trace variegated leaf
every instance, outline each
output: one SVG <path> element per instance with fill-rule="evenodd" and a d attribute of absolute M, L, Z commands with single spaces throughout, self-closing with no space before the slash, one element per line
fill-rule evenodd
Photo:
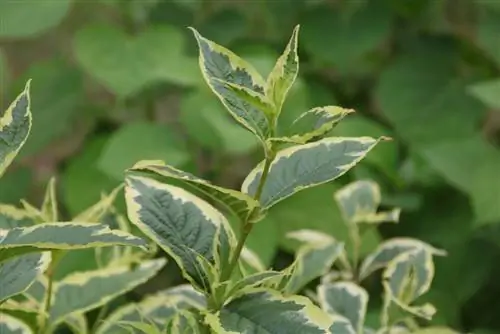
<path fill-rule="evenodd" d="M 181 334 L 197 334 L 208 333 L 207 328 L 203 325 L 198 316 L 186 310 L 179 310 L 169 319 L 164 329 L 164 333 Z"/>
<path fill-rule="evenodd" d="M 53 176 L 49 181 L 45 194 L 43 204 L 42 202 L 41 214 L 45 222 L 58 222 L 58 206 L 56 192 L 56 180 Z"/>
<path fill-rule="evenodd" d="M 179 182 L 188 189 L 191 188 L 207 196 L 215 201 L 220 205 L 236 215 L 243 221 L 253 212 L 259 207 L 259 203 L 248 195 L 235 190 L 225 188 L 214 185 L 207 181 L 199 178 L 189 173 L 184 172 L 164 163 L 163 161 L 149 160 L 146 160 L 137 162 L 129 171 L 138 171 L 151 173 L 165 178 L 169 181 Z"/>
<path fill-rule="evenodd" d="M 388 323 L 388 318 L 389 307 L 393 304 L 414 315 L 430 320 L 433 315 L 436 311 L 432 305 L 428 304 L 421 306 L 412 306 L 413 302 L 429 290 L 434 276 L 434 265 L 432 257 L 433 255 L 428 249 L 422 248 L 417 248 L 398 255 L 389 263 L 383 274 L 383 284 L 385 293 L 383 318 L 382 323 Z"/>
<path fill-rule="evenodd" d="M 50 263 L 51 259 L 50 252 L 46 252 L 42 253 L 35 253 L 18 256 L 0 263 L 0 303 L 10 297 L 21 293 L 25 291 L 33 284 L 37 277 L 45 271 Z"/>
<path fill-rule="evenodd" d="M 273 113 L 275 112 L 275 108 L 273 104 L 269 101 L 267 96 L 253 90 L 237 84 L 217 79 L 213 79 L 219 84 L 224 86 L 234 94 L 237 98 L 255 108 L 263 113 L 270 119 L 274 118 Z"/>
<path fill-rule="evenodd" d="M 260 198 L 260 202 L 263 208 L 268 208 L 299 191 L 331 181 L 341 176 L 357 164 L 384 137 L 377 139 L 366 137 L 352 138 L 337 137 L 333 138 L 327 138 L 312 143 L 290 147 L 278 152 L 272 163 Z M 242 191 L 252 196 L 256 193 L 262 175 L 264 164 L 263 160 L 246 178 L 242 186 Z"/>
<path fill-rule="evenodd" d="M 316 107 L 305 112 L 298 117 L 292 124 L 285 134 L 285 136 L 268 139 L 272 142 L 304 144 L 313 141 L 322 139 L 347 115 L 355 111 L 351 109 L 346 109 L 335 106 L 325 106 L 323 107 Z"/>
<path fill-rule="evenodd" d="M 120 321 L 119 324 L 122 329 L 126 329 L 128 333 L 133 333 L 137 332 L 143 334 L 168 334 L 163 331 L 162 331 L 158 325 L 151 323 L 147 322 L 143 320 L 144 321 Z"/>
<path fill-rule="evenodd" d="M 275 106 L 277 115 L 279 115 L 289 90 L 292 86 L 296 79 L 299 71 L 298 42 L 298 38 L 300 26 L 298 24 L 294 29 L 291 37 L 282 55 L 278 59 L 273 69 L 267 78 L 266 85 L 265 94 L 274 105 Z"/>
<path fill-rule="evenodd" d="M 388 240 L 379 245 L 377 249 L 364 259 L 359 270 L 359 275 L 360 279 L 364 279 L 372 273 L 384 267 L 397 256 L 405 252 L 417 249 L 424 249 L 436 256 L 445 256 L 446 252 L 442 250 L 434 248 L 434 247 L 417 239 L 407 238 L 394 238 L 389 240 Z"/>
<path fill-rule="evenodd" d="M 3 302 L 0 307 L 0 317 L 4 314 L 9 315 L 21 321 L 31 328 L 34 332 L 39 328 L 38 321 L 39 316 L 42 312 L 39 305 L 30 301 L 17 301 L 12 298 Z"/>
<path fill-rule="evenodd" d="M 226 298 L 228 298 L 240 292 L 240 291 L 244 291 L 248 289 L 257 287 L 262 284 L 267 282 L 270 280 L 277 279 L 284 275 L 283 273 L 278 271 L 271 271 L 267 271 L 259 272 L 246 276 L 245 276 L 232 285 L 226 293 Z"/>
<path fill-rule="evenodd" d="M 367 292 L 363 288 L 352 282 L 337 282 L 319 285 L 317 291 L 319 304 L 323 310 L 333 315 L 340 315 L 348 319 L 357 333 L 361 333 L 364 323 L 367 307 L 369 297 Z"/>
<path fill-rule="evenodd" d="M 331 333 L 330 328 L 334 323 L 334 319 L 316 306 L 307 298 L 300 296 L 284 297 L 270 290 L 256 289 L 233 300 L 224 306 L 218 314 L 206 314 L 206 323 L 217 333 L 236 333 L 247 334 L 260 333 L 279 334 L 283 333 L 292 334 L 316 334 Z"/>
<path fill-rule="evenodd" d="M 199 49 L 199 61 L 201 70 L 204 78 L 212 90 L 235 119 L 264 142 L 269 134 L 270 126 L 264 112 L 256 108 L 249 103 L 241 99 L 221 81 L 236 84 L 261 94 L 265 94 L 265 81 L 257 71 L 248 63 L 229 50 L 209 40 L 202 36 L 193 28 L 191 28 L 197 41 Z"/>
<path fill-rule="evenodd" d="M 329 271 L 337 258 L 341 255 L 344 250 L 344 244 L 335 240 L 328 235 L 313 231 L 302 230 L 289 233 L 287 236 L 299 240 L 307 242 L 300 247 L 296 254 L 295 264 L 291 264 L 294 268 L 285 289 L 286 293 L 291 294 L 297 293 L 303 289 L 306 285 L 315 279 L 324 275 Z"/>
<path fill-rule="evenodd" d="M 34 333 L 30 327 L 25 323 L 18 319 L 10 315 L 0 312 L 0 333 L 5 334 L 30 334 Z"/>
<path fill-rule="evenodd" d="M 114 311 L 96 330 L 96 334 L 100 334 L 113 333 L 119 330 L 119 323 L 126 320 L 130 322 L 147 320 L 148 322 L 160 325 L 164 324 L 166 319 L 172 316 L 181 310 L 189 308 L 193 308 L 201 309 L 206 307 L 205 297 L 193 289 L 191 285 L 181 285 L 176 287 L 161 291 L 145 298 L 141 301 L 137 303 L 128 304 Z"/>
<path fill-rule="evenodd" d="M 197 255 L 216 265 L 220 269 L 228 262 L 231 255 L 231 250 L 235 241 L 235 237 L 227 220 L 223 215 L 207 202 L 178 187 L 161 183 L 147 178 L 129 176 L 126 180 L 126 186 L 125 190 L 128 214 L 130 220 L 174 259 L 183 270 L 186 278 L 193 280 L 203 288 L 208 288 L 207 274 L 203 269 L 198 260 Z"/>
<path fill-rule="evenodd" d="M 375 182 L 370 180 L 358 180 L 345 186 L 336 192 L 334 196 L 343 217 L 347 223 L 371 223 L 392 222 L 396 223 L 399 221 L 400 209 L 398 208 L 384 212 L 376 212 L 381 202 L 381 193 L 379 185 Z"/>
<path fill-rule="evenodd" d="M 101 306 L 109 302 L 114 298 L 144 283 L 157 274 L 164 266 L 166 262 L 164 259 L 157 259 L 141 263 L 135 268 L 131 270 L 129 266 L 113 267 L 93 271 L 76 273 L 68 276 L 61 281 L 54 283 L 54 290 L 53 301 L 49 316 L 50 323 L 53 325 L 63 320 L 68 316 L 74 314 L 81 314 Z"/>
<path fill-rule="evenodd" d="M 25 227 L 34 225 L 34 221 L 30 214 L 25 210 L 19 208 L 12 205 L 4 204 L 0 204 L 0 229 L 9 229 L 19 227 Z"/>
<path fill-rule="evenodd" d="M 123 184 L 121 184 L 111 191 L 109 195 L 104 195 L 103 193 L 101 200 L 85 210 L 76 216 L 72 221 L 81 222 L 89 222 L 96 223 L 101 222 L 101 220 L 112 208 L 112 206 L 118 194 L 123 188 Z"/>
<path fill-rule="evenodd" d="M 30 107 L 30 80 L 26 84 L 24 91 L 14 100 L 0 118 L 0 176 L 2 176 L 7 168 L 12 162 L 26 141 L 31 130 L 32 118 Z"/>
<path fill-rule="evenodd" d="M 77 223 L 43 223 L 35 226 L 5 230 L 0 230 L 0 262 L 14 256 L 43 249 L 66 249 L 78 249 L 100 247 L 116 245 L 123 245 L 139 247 L 146 250 L 147 245 L 145 241 L 128 233 L 117 230 L 111 230 L 105 225 L 99 224 Z"/>

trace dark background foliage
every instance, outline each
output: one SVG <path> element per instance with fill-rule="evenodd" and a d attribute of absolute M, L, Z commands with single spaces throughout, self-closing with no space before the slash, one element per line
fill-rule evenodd
<path fill-rule="evenodd" d="M 184 0 L 4 0 L 0 2 L 0 105 L 3 109 L 20 92 L 27 78 L 32 78 L 33 131 L 15 166 L 9 170 L 1 182 L 0 201 L 17 204 L 22 196 L 38 202 L 49 176 L 57 175 L 62 209 L 68 218 L 99 199 L 102 190 L 110 190 L 122 180 L 123 170 L 139 159 L 160 159 L 224 186 L 237 188 L 246 174 L 261 158 L 256 140 L 231 119 L 203 81 L 198 67 L 195 41 L 187 26 L 193 26 L 209 39 L 226 46 L 248 60 L 265 76 L 288 40 L 295 24 L 302 24 L 299 40 L 301 64 L 300 74 L 282 114 L 285 123 L 313 106 L 335 104 L 356 110 L 333 131 L 334 136 L 389 135 L 396 140 L 378 146 L 355 170 L 335 183 L 305 191 L 281 203 L 256 228 L 249 245 L 269 264 L 282 265 L 296 246 L 284 238 L 286 232 L 300 228 L 317 228 L 342 239 L 347 235 L 332 197 L 333 191 L 350 180 L 368 178 L 379 182 L 383 190 L 383 202 L 386 207 L 399 206 L 404 210 L 400 224 L 384 226 L 364 238 L 364 252 L 373 249 L 382 239 L 393 236 L 415 236 L 447 250 L 450 256 L 438 259 L 434 286 L 427 298 L 440 309 L 434 321 L 464 331 L 495 333 L 500 331 L 500 172 L 500 113 L 500 0 L 271 0 Z M 144 287 L 144 291 L 179 282 L 175 269 L 170 267 L 162 277 Z M 79 252 L 63 269 L 92 267 L 92 258 Z M 369 288 L 374 294 L 370 318 L 377 313 L 378 282 L 370 282 Z"/>

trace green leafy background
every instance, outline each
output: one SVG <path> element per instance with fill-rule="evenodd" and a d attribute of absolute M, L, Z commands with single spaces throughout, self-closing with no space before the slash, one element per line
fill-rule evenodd
<path fill-rule="evenodd" d="M 401 224 L 384 226 L 364 239 L 364 252 L 373 249 L 382 239 L 394 236 L 415 236 L 447 250 L 450 256 L 438 259 L 436 281 L 427 298 L 439 308 L 433 323 L 449 325 L 460 331 L 500 331 L 500 280 L 500 151 L 500 7 L 497 1 L 463 0 L 380 0 L 338 1 L 316 0 L 246 1 L 107 0 L 87 1 L 65 0 L 36 2 L 6 1 L 0 2 L 0 105 L 3 109 L 20 92 L 27 78 L 32 78 L 33 130 L 19 158 L 2 180 L 0 201 L 17 204 L 22 197 L 39 203 L 50 174 L 58 176 L 61 206 L 69 218 L 99 199 L 102 190 L 111 190 L 121 181 L 123 170 L 139 159 L 160 159 L 224 186 L 238 188 L 245 176 L 261 158 L 256 140 L 233 121 L 204 83 L 198 67 L 195 41 L 186 26 L 193 26 L 206 37 L 235 51 L 266 76 L 285 45 L 296 23 L 300 23 L 300 73 L 281 114 L 283 123 L 290 122 L 299 114 L 315 106 L 335 104 L 356 110 L 332 132 L 336 135 L 388 135 L 396 140 L 377 147 L 358 167 L 337 182 L 303 192 L 277 206 L 255 230 L 248 243 L 268 265 L 280 266 L 287 262 L 296 245 L 285 238 L 285 233 L 298 228 L 317 228 L 343 240 L 347 235 L 331 193 L 351 180 L 368 178 L 381 183 L 384 207 L 402 206 Z M 149 283 L 163 287 L 171 278 Z"/>

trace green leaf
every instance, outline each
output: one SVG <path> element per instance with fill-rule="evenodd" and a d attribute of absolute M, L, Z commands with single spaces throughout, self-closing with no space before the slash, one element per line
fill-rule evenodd
<path fill-rule="evenodd" d="M 164 82 L 181 85 L 196 85 L 200 82 L 198 73 L 196 71 L 196 60 L 183 55 L 185 39 L 181 32 L 171 26 L 157 26 L 149 27 L 134 37 L 128 36 L 116 26 L 99 24 L 86 26 L 76 34 L 73 47 L 78 61 L 82 67 L 112 92 L 120 97 L 125 97 L 133 95 L 153 84 Z"/>
<path fill-rule="evenodd" d="M 500 48 L 498 45 L 498 37 L 497 33 L 499 26 L 498 20 L 500 16 L 500 11 L 489 8 L 487 2 L 477 2 L 476 33 L 476 39 L 475 41 L 480 48 L 482 48 L 485 54 L 490 57 L 498 64 L 500 64 Z M 490 5 L 494 5 L 493 1 Z"/>
<path fill-rule="evenodd" d="M 46 223 L 24 228 L 14 228 L 7 230 L 0 230 L 0 261 L 4 260 L 12 256 L 36 251 L 44 249 L 48 250 L 53 249 L 78 249 L 100 247 L 115 245 L 123 245 L 139 247 L 146 250 L 147 245 L 145 241 L 128 233 L 117 230 L 111 230 L 106 225 L 100 224 L 78 223 L 69 222 L 67 223 Z"/>
<path fill-rule="evenodd" d="M 304 48 L 320 62 L 327 64 L 335 65 L 335 69 L 342 71 L 356 70 L 362 60 L 384 43 L 389 36 L 393 18 L 392 12 L 384 2 L 372 1 L 350 2 L 343 3 L 333 10 L 329 5 L 325 4 L 313 7 L 302 20 L 304 29 L 302 33 Z M 324 35 L 325 30 L 329 32 L 328 36 Z M 356 43 L 352 43 L 355 39 Z"/>
<path fill-rule="evenodd" d="M 419 329 L 413 332 L 413 334 L 459 334 L 459 332 L 457 332 L 447 327 L 435 326 L 431 326 L 433 327 L 430 327 Z"/>
<path fill-rule="evenodd" d="M 345 186 L 335 193 L 334 197 L 342 213 L 344 220 L 348 223 L 354 224 L 359 223 L 371 223 L 392 222 L 396 223 L 399 221 L 400 209 L 397 208 L 390 211 L 380 212 L 376 212 L 381 202 L 381 193 L 379 185 L 375 182 L 370 180 L 358 180 Z"/>
<path fill-rule="evenodd" d="M 6 57 L 4 52 L 0 48 L 0 94 L 3 94 L 2 95 L 6 93 L 7 84 L 8 84 L 10 80 L 10 76 L 8 70 L 7 58 Z"/>
<path fill-rule="evenodd" d="M 233 300 L 224 306 L 218 315 L 212 314 L 207 314 L 206 317 L 207 322 L 212 329 L 218 333 L 240 333 L 244 334 L 257 333 L 267 333 L 312 334 L 329 333 L 329 328 L 334 324 L 334 319 L 324 313 L 308 299 L 302 296 L 284 297 L 275 292 L 256 289 Z"/>
<path fill-rule="evenodd" d="M 324 107 L 317 107 L 309 110 L 298 117 L 287 131 L 284 137 L 272 138 L 269 141 L 276 142 L 285 142 L 300 144 L 304 144 L 325 137 L 334 127 L 338 123 L 347 115 L 355 111 L 354 110 L 333 106 L 326 106 Z"/>
<path fill-rule="evenodd" d="M 201 285 L 202 288 L 207 288 L 206 273 L 202 273 L 196 254 L 212 264 L 215 263 L 219 269 L 229 260 L 232 246 L 235 242 L 235 237 L 225 217 L 210 204 L 179 187 L 160 183 L 154 180 L 141 177 L 130 177 L 126 179 L 125 193 L 129 220 L 154 241 L 175 260 L 183 272 L 185 277 Z"/>
<path fill-rule="evenodd" d="M 36 279 L 38 275 L 42 274 L 47 269 L 51 259 L 50 252 L 44 253 L 36 253 L 19 256 L 0 263 L 0 286 L 2 287 L 0 290 L 0 304 L 9 297 L 19 294 L 27 290 Z"/>
<path fill-rule="evenodd" d="M 263 142 L 264 142 L 268 135 L 270 130 L 268 122 L 264 113 L 246 102 L 241 100 L 234 92 L 226 87 L 221 81 L 242 86 L 257 93 L 264 94 L 265 86 L 264 80 L 256 70 L 248 63 L 229 50 L 209 40 L 202 36 L 193 28 L 191 28 L 198 43 L 199 51 L 200 68 L 207 83 L 214 93 L 220 100 L 234 118 L 246 128 L 253 133 Z"/>
<path fill-rule="evenodd" d="M 249 196 L 238 191 L 221 187 L 214 185 L 207 181 L 199 178 L 189 173 L 180 170 L 166 164 L 162 161 L 148 160 L 144 160 L 136 163 L 129 171 L 139 171 L 148 172 L 162 177 L 169 181 L 179 181 L 181 185 L 195 190 L 209 197 L 218 204 L 224 207 L 233 213 L 243 221 L 247 219 L 253 211 L 259 207 L 259 203 Z"/>
<path fill-rule="evenodd" d="M 186 93 L 181 96 L 180 115 L 180 120 L 190 138 L 194 140 L 202 147 L 219 153 L 238 154 L 245 154 L 255 149 L 259 146 L 259 142 L 255 136 L 242 127 L 229 115 L 222 104 L 218 101 L 214 99 L 212 95 L 204 90 L 200 90 L 190 93 Z"/>
<path fill-rule="evenodd" d="M 0 118 L 0 136 L 1 140 L 0 145 L 0 176 L 2 176 L 7 168 L 12 162 L 26 141 L 30 131 L 32 122 L 32 117 L 30 109 L 30 81 L 28 81 L 23 91 L 10 105 Z"/>
<path fill-rule="evenodd" d="M 49 181 L 46 190 L 41 210 L 41 214 L 46 222 L 54 222 L 58 221 L 58 215 L 59 217 L 58 208 L 58 200 L 56 194 L 56 180 L 53 176 Z M 87 220 L 79 220 L 82 221 L 89 221 Z"/>
<path fill-rule="evenodd" d="M 116 297 L 144 283 L 157 274 L 164 266 L 166 262 L 163 258 L 140 263 L 135 269 L 131 270 L 129 266 L 117 266 L 94 271 L 77 273 L 73 274 L 54 284 L 54 295 L 53 302 L 50 312 L 50 321 L 53 326 L 69 315 L 77 313 L 82 313 L 106 304 Z"/>
<path fill-rule="evenodd" d="M 325 234 L 311 230 L 300 230 L 289 233 L 288 237 L 304 242 L 304 243 L 298 250 L 296 254 L 294 263 L 292 264 L 293 270 L 284 291 L 290 294 L 294 294 L 299 292 L 309 283 L 315 279 L 327 274 L 339 256 L 343 256 L 344 248 L 344 244 Z"/>
<path fill-rule="evenodd" d="M 82 213 L 82 211 L 87 209 L 101 199 L 101 195 L 102 191 L 111 192 L 124 179 L 117 180 L 106 175 L 97 168 L 96 163 L 102 153 L 103 149 L 107 143 L 108 137 L 94 135 L 90 141 L 86 143 L 82 151 L 67 162 L 67 166 L 63 171 L 61 183 L 61 190 L 63 201 L 72 218 Z"/>
<path fill-rule="evenodd" d="M 383 284 L 385 292 L 384 306 L 384 310 L 382 318 L 387 317 L 387 311 L 391 304 L 394 303 L 406 311 L 414 315 L 430 320 L 436 311 L 432 305 L 428 304 L 420 306 L 415 306 L 411 305 L 417 298 L 429 291 L 434 275 L 434 264 L 432 258 L 433 254 L 428 249 L 422 248 L 417 248 L 400 254 L 390 261 L 383 274 Z M 382 320 L 383 323 L 387 323 L 387 320 Z"/>
<path fill-rule="evenodd" d="M 300 26 L 298 24 L 294 29 L 289 42 L 286 47 L 284 52 L 278 59 L 273 69 L 269 75 L 266 82 L 265 94 L 274 105 L 276 109 L 277 117 L 280 112 L 289 91 L 296 79 L 299 71 L 298 42 L 298 38 Z"/>
<path fill-rule="evenodd" d="M 364 323 L 364 319 L 366 314 L 369 296 L 367 292 L 363 288 L 352 282 L 339 282 L 335 283 L 329 283 L 318 286 L 317 291 L 320 308 L 333 315 L 340 315 L 348 319 L 357 333 L 361 333 Z"/>
<path fill-rule="evenodd" d="M 122 127 L 113 134 L 106 145 L 98 161 L 98 168 L 103 172 L 116 179 L 122 180 L 126 169 L 131 167 L 136 161 L 144 159 L 158 159 L 167 161 L 174 166 L 179 166 L 188 162 L 190 157 L 182 142 L 176 137 L 168 127 L 160 124 L 145 122 L 137 122 L 135 123 L 130 123 Z"/>
<path fill-rule="evenodd" d="M 31 3 L 15 1 L 3 1 L 0 5 L 0 22 L 2 22 L 2 29 L 0 29 L 0 38 L 20 38 L 35 37 L 58 25 L 65 17 L 72 5 L 72 0 L 62 0 L 60 1 L 55 1 Z"/>
<path fill-rule="evenodd" d="M 479 125 L 484 115 L 484 107 L 477 101 L 466 94 L 466 86 L 468 82 L 456 73 L 455 61 L 459 53 L 452 43 L 446 43 L 441 40 L 432 40 L 419 43 L 407 49 L 405 53 L 391 64 L 381 75 L 375 93 L 380 109 L 395 128 L 398 135 L 412 147 L 419 151 L 445 141 L 459 140 L 473 136 L 478 132 Z"/>
<path fill-rule="evenodd" d="M 35 84 L 30 90 L 30 108 L 32 112 L 34 125 L 24 148 L 20 153 L 20 157 L 27 157 L 37 154 L 58 139 L 64 136 L 71 136 L 75 130 L 76 120 L 81 120 L 82 111 L 86 101 L 83 75 L 79 70 L 60 58 L 54 58 L 49 60 L 35 63 L 16 81 L 14 88 L 23 86 L 26 81 L 32 79 Z"/>
<path fill-rule="evenodd" d="M 96 223 L 101 222 L 106 215 L 112 211 L 114 203 L 118 194 L 122 190 L 123 186 L 122 184 L 114 189 L 107 195 L 102 196 L 101 200 L 89 207 L 82 212 L 75 216 L 72 220 L 76 222 L 81 221 Z"/>
<path fill-rule="evenodd" d="M 5 334 L 34 334 L 33 330 L 25 323 L 18 319 L 7 314 L 0 312 L 0 333 Z"/>
<path fill-rule="evenodd" d="M 24 302 L 18 302 L 13 299 L 10 299 L 4 302 L 0 308 L 0 319 L 5 314 L 9 315 L 19 320 L 30 327 L 35 332 L 38 328 L 38 319 L 40 312 L 40 307 L 28 301 Z M 87 334 L 86 332 L 81 334 Z"/>
<path fill-rule="evenodd" d="M 350 138 L 335 137 L 326 138 L 316 142 L 287 148 L 278 153 L 272 163 L 264 186 L 260 200 L 262 207 L 266 209 L 299 191 L 331 181 L 341 176 L 363 159 L 366 154 L 384 137 L 377 139 L 366 137 Z M 264 162 L 261 162 L 257 167 L 253 169 L 244 181 L 242 187 L 243 192 L 253 196 L 257 189 L 262 173 Z"/>
<path fill-rule="evenodd" d="M 367 276 L 381 268 L 385 267 L 399 255 L 414 250 L 423 249 L 432 254 L 438 256 L 445 256 L 447 252 L 435 248 L 417 239 L 405 238 L 401 237 L 399 238 L 392 238 L 379 245 L 379 247 L 371 254 L 365 258 L 360 267 L 359 274 L 360 279 L 366 278 Z"/>
<path fill-rule="evenodd" d="M 203 295 L 194 290 L 191 285 L 181 285 L 165 290 L 161 291 L 146 297 L 139 302 L 128 304 L 117 309 L 107 317 L 101 325 L 96 329 L 96 334 L 100 334 L 111 333 L 118 330 L 119 326 L 119 322 L 126 321 L 148 321 L 160 326 L 164 324 L 166 319 L 171 317 L 181 310 L 194 307 L 199 309 L 206 307 Z"/>
<path fill-rule="evenodd" d="M 458 140 L 442 142 L 427 148 L 423 151 L 423 155 L 430 163 L 451 185 L 468 194 L 472 205 L 475 217 L 475 226 L 479 226 L 487 224 L 496 223 L 500 218 L 500 207 L 498 202 L 500 194 L 500 179 L 497 177 L 500 166 L 500 159 L 497 148 L 478 135 L 473 137 L 465 138 Z"/>
<path fill-rule="evenodd" d="M 469 94 L 475 97 L 482 102 L 488 107 L 494 109 L 500 109 L 500 79 L 495 79 L 491 80 L 474 84 L 469 86 L 468 89 Z"/>
<path fill-rule="evenodd" d="M 238 84 L 221 80 L 214 78 L 213 80 L 219 85 L 223 86 L 227 89 L 232 92 L 235 97 L 255 108 L 263 113 L 269 118 L 273 117 L 275 107 L 268 99 L 268 97 L 262 94 L 251 89 Z"/>

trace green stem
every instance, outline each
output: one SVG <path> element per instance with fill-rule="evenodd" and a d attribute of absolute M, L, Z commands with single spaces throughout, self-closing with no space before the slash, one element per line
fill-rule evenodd
<path fill-rule="evenodd" d="M 52 302 L 54 280 L 53 276 L 57 266 L 60 260 L 64 255 L 64 251 L 60 251 L 54 250 L 52 253 L 52 260 L 46 272 L 47 284 L 46 296 L 45 301 L 43 308 L 44 312 L 41 316 L 41 321 L 39 333 L 48 333 L 50 330 L 50 326 L 47 326 L 47 321 L 48 319 L 44 316 L 49 315 Z"/>
<path fill-rule="evenodd" d="M 237 264 L 246 241 L 253 228 L 254 224 L 247 219 L 243 225 L 242 234 L 238 241 L 235 251 L 228 265 L 227 270 L 225 270 L 221 276 L 221 282 L 229 279 Z M 263 188 L 268 176 L 271 164 L 274 158 L 274 154 L 266 153 L 266 158 L 262 174 L 254 198 L 255 200 L 259 201 L 263 191 Z"/>
<path fill-rule="evenodd" d="M 358 227 L 355 225 L 353 225 L 349 227 L 349 229 L 350 237 L 352 241 L 353 253 L 353 260 L 352 271 L 353 279 L 356 283 L 358 280 L 358 267 L 360 248 L 360 235 Z"/>

